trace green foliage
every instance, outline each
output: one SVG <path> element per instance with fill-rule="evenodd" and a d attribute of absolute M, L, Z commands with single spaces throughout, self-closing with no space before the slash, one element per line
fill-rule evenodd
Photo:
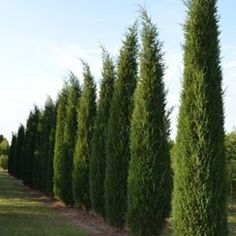
<path fill-rule="evenodd" d="M 174 170 L 175 174 L 174 179 L 173 210 L 174 233 L 179 236 L 186 235 L 190 236 L 215 235 L 223 236 L 227 234 L 226 207 L 226 166 L 224 146 L 224 120 L 223 107 L 222 74 L 220 64 L 220 59 L 218 21 L 216 5 L 216 0 L 188 0 L 188 16 L 187 21 L 184 27 L 185 33 L 184 56 L 184 77 L 182 93 L 177 136 L 176 141 Z"/>
<path fill-rule="evenodd" d="M 16 146 L 16 141 L 17 139 L 16 134 L 12 134 L 12 138 L 11 143 L 9 150 L 8 165 L 8 172 L 13 175 L 14 167 L 15 156 L 16 150 L 15 152 Z"/>
<path fill-rule="evenodd" d="M 33 111 L 31 111 L 27 120 L 26 127 L 24 145 L 24 171 L 23 177 L 24 183 L 30 186 L 33 186 L 33 172 L 35 148 L 37 131 L 38 123 L 40 112 L 37 106 L 35 106 Z"/>
<path fill-rule="evenodd" d="M 33 174 L 32 178 L 33 182 L 33 187 L 40 189 L 41 187 L 41 177 L 42 179 L 41 173 L 42 165 L 41 167 L 42 157 L 42 148 L 44 139 L 43 138 L 43 127 L 44 123 L 43 116 L 43 111 L 40 111 L 39 113 L 39 117 L 36 132 L 36 139 L 34 153 L 33 170 Z"/>
<path fill-rule="evenodd" d="M 64 132 L 64 151 L 62 159 L 62 172 L 61 193 L 61 197 L 64 203 L 68 205 L 74 205 L 73 199 L 72 186 L 72 176 L 73 160 L 73 156 L 74 152 L 77 133 L 77 110 L 80 94 L 80 87 L 79 82 L 75 75 L 71 71 L 69 80 L 68 97 L 66 111 L 65 123 Z"/>
<path fill-rule="evenodd" d="M 138 42 L 136 25 L 129 28 L 126 38 L 120 51 L 120 55 L 118 60 L 117 79 L 115 83 L 114 93 L 111 105 L 111 109 L 108 124 L 108 131 L 106 151 L 106 163 L 105 186 L 105 205 L 106 217 L 109 224 L 118 226 L 122 226 L 125 222 L 125 217 L 127 206 L 127 175 L 130 156 L 129 143 L 130 121 L 133 105 L 133 94 L 136 86 L 137 76 L 137 69 L 138 65 L 137 61 L 138 51 Z"/>
<path fill-rule="evenodd" d="M 51 98 L 49 96 L 46 101 L 42 116 L 42 135 L 41 133 L 42 141 L 41 147 L 40 166 L 41 166 L 40 173 L 41 178 L 40 181 L 40 189 L 44 192 L 50 195 L 52 191 L 49 189 L 47 189 L 48 183 L 49 185 L 51 181 L 52 183 L 52 172 L 53 152 L 53 148 L 50 146 L 54 147 L 54 143 L 51 143 L 51 134 L 53 127 L 54 129 L 55 115 L 55 107 L 53 102 Z M 54 136 L 56 135 L 53 132 Z"/>
<path fill-rule="evenodd" d="M 9 148 L 9 144 L 7 139 L 5 139 L 1 134 L 2 137 L 0 141 L 0 155 L 8 155 Z"/>
<path fill-rule="evenodd" d="M 226 134 L 225 137 L 225 144 L 227 161 L 228 179 L 229 193 L 231 198 L 236 199 L 236 132 L 235 130 L 231 132 Z"/>
<path fill-rule="evenodd" d="M 236 130 L 235 130 L 231 132 L 226 134 L 225 137 L 225 142 L 226 154 L 227 160 L 236 160 Z"/>
<path fill-rule="evenodd" d="M 165 226 L 166 219 L 170 210 L 171 188 L 171 177 L 170 160 L 168 140 L 168 122 L 166 112 L 166 93 L 163 80 L 164 70 L 161 49 L 161 44 L 158 40 L 158 34 L 156 26 L 152 22 L 144 9 L 142 12 L 142 46 L 140 62 L 140 79 L 134 97 L 134 109 L 131 122 L 130 149 L 131 153 L 131 159 L 129 167 L 128 184 L 128 207 L 127 218 L 129 226 L 133 235 L 141 236 L 160 235 Z"/>
<path fill-rule="evenodd" d="M 230 199 L 236 200 L 236 160 L 230 160 L 230 162 L 229 160 L 227 164 L 228 178 L 229 194 L 229 196 L 232 198 Z"/>
<path fill-rule="evenodd" d="M 15 155 L 15 159 L 13 169 L 13 175 L 17 177 L 18 178 L 22 178 L 24 168 L 23 163 L 25 157 L 24 156 L 24 146 L 25 130 L 24 126 L 21 124 L 18 129 L 16 144 Z"/>
<path fill-rule="evenodd" d="M 57 114 L 56 123 L 55 144 L 54 151 L 54 157 L 53 168 L 54 172 L 53 177 L 53 188 L 54 196 L 58 199 L 62 199 L 62 194 L 61 190 L 62 182 L 62 163 L 64 152 L 64 130 L 65 126 L 66 110 L 68 100 L 69 88 L 68 83 L 65 82 L 64 86 L 62 90 L 59 95 L 58 100 Z"/>
<path fill-rule="evenodd" d="M 4 170 L 8 169 L 8 156 L 3 154 L 1 154 L 0 157 L 0 168 L 4 169 Z"/>
<path fill-rule="evenodd" d="M 106 157 L 105 148 L 107 136 L 108 121 L 110 112 L 110 106 L 112 98 L 114 88 L 115 72 L 114 64 L 112 59 L 108 52 L 104 50 L 103 53 L 103 60 L 102 81 L 101 85 L 96 118 L 94 128 L 94 132 L 92 142 L 92 152 L 90 161 L 89 172 L 89 182 L 90 196 L 93 209 L 98 213 L 104 215 L 104 187 L 105 171 Z"/>
<path fill-rule="evenodd" d="M 74 157 L 73 168 L 73 193 L 75 205 L 81 207 L 88 209 L 90 207 L 89 190 L 89 163 L 91 155 L 91 144 L 94 124 L 96 112 L 96 88 L 93 77 L 91 74 L 89 66 L 84 62 L 84 69 L 83 73 L 84 81 L 83 88 L 79 104 L 78 125 L 78 130 L 76 146 Z"/>
<path fill-rule="evenodd" d="M 47 156 L 47 162 L 46 181 L 46 193 L 49 195 L 53 196 L 53 166 L 54 154 L 55 140 L 56 122 L 57 112 L 56 105 L 55 105 L 52 103 L 48 103 L 48 107 L 47 105 L 49 115 L 47 116 L 51 118 L 48 121 L 48 125 L 50 125 L 50 129 L 48 133 L 49 134 Z M 47 110 L 46 108 L 45 111 Z"/>

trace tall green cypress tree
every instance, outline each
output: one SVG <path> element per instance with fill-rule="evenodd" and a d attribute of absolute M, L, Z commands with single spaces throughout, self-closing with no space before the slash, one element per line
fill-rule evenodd
<path fill-rule="evenodd" d="M 54 153 L 55 141 L 56 123 L 57 112 L 57 108 L 56 104 L 52 103 L 49 105 L 50 109 L 50 117 L 49 121 L 50 125 L 49 138 L 49 142 L 47 152 L 48 150 L 47 159 L 47 163 L 46 180 L 46 193 L 51 196 L 53 196 L 53 165 Z"/>
<path fill-rule="evenodd" d="M 40 187 L 43 192 L 47 193 L 47 178 L 49 178 L 48 174 L 49 170 L 48 169 L 50 165 L 48 159 L 51 158 L 50 147 L 50 135 L 52 127 L 52 120 L 54 116 L 54 104 L 51 98 L 49 97 L 48 97 L 45 103 L 45 105 L 43 113 L 42 142 L 41 151 L 41 161 L 40 159 L 41 164 L 41 168 L 40 172 L 41 178 Z"/>
<path fill-rule="evenodd" d="M 77 206 L 88 209 L 90 207 L 89 190 L 89 163 L 91 155 L 91 143 L 96 111 L 96 88 L 93 77 L 91 74 L 89 66 L 84 62 L 84 72 L 83 70 L 84 83 L 79 105 L 78 124 L 78 131 L 76 147 L 74 156 L 73 173 L 73 192 L 75 204 Z"/>
<path fill-rule="evenodd" d="M 72 183 L 72 176 L 73 160 L 73 156 L 75 147 L 77 131 L 77 111 L 80 94 L 80 87 L 79 82 L 75 75 L 71 71 L 69 78 L 69 85 L 68 98 L 66 110 L 65 124 L 64 133 L 64 151 L 62 159 L 62 172 L 61 193 L 61 197 L 64 203 L 68 205 L 73 205 L 74 201 L 73 202 Z"/>
<path fill-rule="evenodd" d="M 173 215 L 175 235 L 201 236 L 206 235 L 222 236 L 227 235 L 226 204 L 225 160 L 224 139 L 224 122 L 222 80 L 222 73 L 220 63 L 220 58 L 218 20 L 216 0 L 190 0 L 187 2 L 188 12 L 187 22 L 184 27 L 185 33 L 184 56 L 184 78 L 180 110 L 175 152 L 174 169 L 174 184 Z"/>
<path fill-rule="evenodd" d="M 36 137 L 34 153 L 33 168 L 32 177 L 33 183 L 33 187 L 39 189 L 41 189 L 41 185 L 40 187 L 41 181 L 41 173 L 42 165 L 41 167 L 42 159 L 42 153 L 43 137 L 43 128 L 44 122 L 43 111 L 39 111 L 39 117 L 36 132 Z"/>
<path fill-rule="evenodd" d="M 16 144 L 17 138 L 16 134 L 12 134 L 12 138 L 11 145 L 9 149 L 8 164 L 8 170 L 9 174 L 13 175 L 14 164 L 16 152 Z"/>
<path fill-rule="evenodd" d="M 90 162 L 89 173 L 90 187 L 89 185 L 90 193 L 90 197 L 93 209 L 98 213 L 104 215 L 104 189 L 105 169 L 106 159 L 105 146 L 107 137 L 108 121 L 110 113 L 110 106 L 114 89 L 115 71 L 113 60 L 105 49 L 103 52 L 103 60 L 102 81 L 101 85 L 99 98 L 96 118 L 93 137 L 92 142 L 92 153 Z"/>
<path fill-rule="evenodd" d="M 137 76 L 137 69 L 138 65 L 137 61 L 138 53 L 138 42 L 136 24 L 132 27 L 130 27 L 122 46 L 118 62 L 117 79 L 115 83 L 114 93 L 111 106 L 111 112 L 108 125 L 108 131 L 106 151 L 106 165 L 105 188 L 105 208 L 107 221 L 112 225 L 121 226 L 125 223 L 125 217 L 127 206 L 127 179 L 128 165 L 130 157 L 129 143 L 130 121 L 133 105 L 133 94 L 136 86 Z"/>
<path fill-rule="evenodd" d="M 161 44 L 158 39 L 158 32 L 156 27 L 151 21 L 145 10 L 142 11 L 142 47 L 140 61 L 140 79 L 134 97 L 134 109 L 132 117 L 130 141 L 131 159 L 129 167 L 128 186 L 128 223 L 133 235 L 141 236 L 160 235 L 165 225 L 165 221 L 170 209 L 171 189 L 171 181 L 170 160 L 168 142 L 168 125 L 166 109 L 166 93 L 163 80 L 164 70 L 161 48 Z"/>
<path fill-rule="evenodd" d="M 24 155 L 26 159 L 25 164 L 26 164 L 23 179 L 25 184 L 32 186 L 33 182 L 32 178 L 33 176 L 33 168 L 34 156 L 36 139 L 37 129 L 39 117 L 40 112 L 37 106 L 35 106 L 33 111 L 31 111 L 29 116 L 27 120 L 25 136 L 25 141 L 24 148 L 25 146 Z"/>
<path fill-rule="evenodd" d="M 53 187 L 54 195 L 57 199 L 61 200 L 62 198 L 62 194 L 61 190 L 62 184 L 62 163 L 64 152 L 64 131 L 65 125 L 66 109 L 68 98 L 69 91 L 69 87 L 67 82 L 66 81 L 62 90 L 59 95 L 58 100 L 57 116 L 56 123 L 55 143 L 54 152 L 54 157 L 53 168 L 54 172 L 53 177 Z"/>
<path fill-rule="evenodd" d="M 22 159 L 24 158 L 23 153 L 25 133 L 25 129 L 23 125 L 21 124 L 18 129 L 16 145 L 14 168 L 12 169 L 14 169 L 13 173 L 17 178 L 21 178 L 22 168 L 21 163 L 22 165 Z"/>

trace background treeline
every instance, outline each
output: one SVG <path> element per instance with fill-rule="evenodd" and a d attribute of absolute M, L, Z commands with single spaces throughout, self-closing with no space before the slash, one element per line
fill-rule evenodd
<path fill-rule="evenodd" d="M 9 145 L 8 140 L 2 135 L 0 135 L 0 167 L 4 169 L 7 169 L 8 167 L 8 159 Z"/>
<path fill-rule="evenodd" d="M 83 62 L 83 82 L 82 86 L 74 74 L 70 73 L 55 102 L 48 98 L 42 110 L 35 106 L 30 113 L 25 127 L 21 124 L 17 133 L 13 134 L 8 163 L 9 173 L 23 180 L 25 184 L 41 190 L 46 194 L 64 202 L 66 205 L 94 211 L 101 215 L 113 226 L 122 227 L 127 223 L 133 235 L 141 236 L 160 235 L 166 225 L 166 218 L 170 216 L 172 194 L 173 220 L 175 234 L 192 236 L 201 235 L 227 235 L 226 210 L 226 157 L 232 161 L 235 156 L 231 134 L 227 135 L 226 142 L 227 151 L 225 154 L 222 80 L 220 64 L 218 21 L 216 1 L 191 0 L 186 4 L 188 8 L 186 24 L 184 26 L 185 35 L 184 54 L 184 78 L 177 136 L 175 144 L 169 139 L 169 112 L 166 105 L 166 90 L 164 80 L 165 67 L 161 43 L 156 25 L 151 20 L 145 10 L 141 10 L 140 24 L 136 23 L 127 29 L 116 62 L 104 48 L 102 54 L 103 65 L 101 81 L 98 98 L 96 98 L 97 89 L 88 64 Z"/>

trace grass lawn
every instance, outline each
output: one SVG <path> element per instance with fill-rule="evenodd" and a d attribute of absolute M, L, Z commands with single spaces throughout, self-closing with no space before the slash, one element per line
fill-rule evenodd
<path fill-rule="evenodd" d="M 62 218 L 56 211 L 55 209 L 49 207 L 35 198 L 32 197 L 32 193 L 26 192 L 22 190 L 22 189 L 13 178 L 9 176 L 4 172 L 0 170 L 0 235 L 9 236 L 87 236 L 87 234 L 82 231 L 75 225 Z"/>
<path fill-rule="evenodd" d="M 0 236 L 4 235 L 5 236 L 88 236 L 88 234 L 84 232 L 75 225 L 62 217 L 55 209 L 51 208 L 35 197 L 32 192 L 24 191 L 18 181 L 4 172 L 0 170 Z M 230 203 L 228 219 L 229 223 L 229 236 L 236 236 L 236 201 Z M 162 235 L 167 236 L 171 235 L 171 230 L 168 226 Z"/>

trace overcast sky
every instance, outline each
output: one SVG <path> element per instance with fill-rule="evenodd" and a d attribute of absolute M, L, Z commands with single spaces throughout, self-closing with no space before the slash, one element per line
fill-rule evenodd
<path fill-rule="evenodd" d="M 55 100 L 58 91 L 62 86 L 64 78 L 70 69 L 81 78 L 81 66 L 79 58 L 86 60 L 90 65 L 97 82 L 99 83 L 101 76 L 101 53 L 100 44 L 104 45 L 116 58 L 125 32 L 128 26 L 134 22 L 138 15 L 138 5 L 145 6 L 150 13 L 160 32 L 160 39 L 164 42 L 163 49 L 165 53 L 166 71 L 165 80 L 168 91 L 168 107 L 175 107 L 171 117 L 172 125 L 172 138 L 176 132 L 176 123 L 178 112 L 179 99 L 182 76 L 182 56 L 181 45 L 183 41 L 182 25 L 185 18 L 185 7 L 181 0 L 151 0 L 147 1 L 119 0 L 101 0 L 97 1 L 85 0 L 0 0 L 0 112 L 0 133 L 10 139 L 11 133 L 16 131 L 20 123 L 24 124 L 32 107 L 36 104 L 42 107 L 48 94 Z M 236 20 L 235 10 L 236 6 L 236 0 L 218 0 L 220 19 L 222 62 L 224 77 L 225 101 L 225 129 L 230 132 L 236 124 L 236 28 L 235 24 Z"/>

